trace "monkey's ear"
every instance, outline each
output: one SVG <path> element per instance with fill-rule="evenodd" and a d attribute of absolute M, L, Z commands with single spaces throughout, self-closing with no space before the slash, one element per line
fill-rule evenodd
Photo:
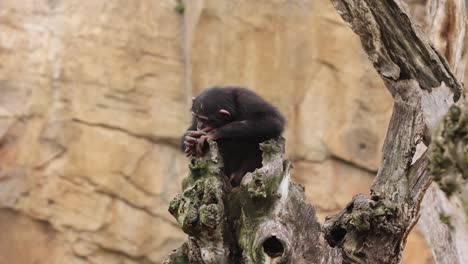
<path fill-rule="evenodd" d="M 192 103 L 195 99 L 195 97 L 192 97 Z"/>
<path fill-rule="evenodd" d="M 219 113 L 224 117 L 227 119 L 230 119 L 231 117 L 231 113 L 228 111 L 224 109 L 220 109 L 222 110 L 219 110 Z"/>

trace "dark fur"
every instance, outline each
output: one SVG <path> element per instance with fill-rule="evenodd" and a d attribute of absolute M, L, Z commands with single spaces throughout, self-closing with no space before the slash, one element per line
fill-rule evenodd
<path fill-rule="evenodd" d="M 270 139 L 279 137 L 282 133 L 285 125 L 285 120 L 281 113 L 273 106 L 253 92 L 245 88 L 229 87 L 214 87 L 205 90 L 195 98 L 192 107 L 192 111 L 197 114 L 207 116 L 208 120 L 207 125 L 216 129 L 211 132 L 219 146 L 224 162 L 224 171 L 226 176 L 230 177 L 233 186 L 239 186 L 244 174 L 262 166 L 262 158 L 259 143 Z M 231 118 L 229 119 L 219 113 L 219 109 L 225 109 L 231 113 Z M 188 130 L 197 130 L 197 122 L 194 117 L 191 125 Z M 185 137 L 185 133 L 182 139 L 182 148 L 185 149 L 183 142 Z"/>

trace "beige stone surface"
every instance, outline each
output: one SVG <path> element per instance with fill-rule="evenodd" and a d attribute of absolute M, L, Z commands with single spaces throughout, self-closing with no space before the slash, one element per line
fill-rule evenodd
<path fill-rule="evenodd" d="M 175 225 L 167 210 L 168 203 L 178 190 L 181 179 L 186 173 L 186 160 L 176 147 L 179 136 L 185 125 L 182 121 L 187 113 L 183 57 L 181 45 L 181 16 L 174 11 L 174 1 L 108 1 L 3 1 L 0 17 L 0 207 L 21 213 L 21 218 L 32 222 L 23 226 L 26 233 L 30 228 L 31 242 L 4 236 L 0 238 L 1 247 L 0 256 L 6 256 L 0 263 L 101 263 L 157 263 L 173 248 L 177 247 L 185 237 Z M 13 248 L 27 247 L 30 243 L 39 243 L 44 235 L 34 231 L 36 220 L 46 224 L 58 243 L 45 244 L 23 258 Z M 10 228 L 14 220 L 0 221 L 0 229 Z M 53 252 L 63 252 L 63 258 L 55 259 Z"/>
<path fill-rule="evenodd" d="M 59 252 L 57 244 L 59 243 L 57 232 L 50 227 L 47 222 L 35 221 L 28 217 L 9 209 L 0 209 L 0 225 L 2 229 L 2 235 L 0 241 L 0 264 L 23 263 L 30 263 L 45 264 L 57 261 L 61 259 L 63 252 Z"/>
<path fill-rule="evenodd" d="M 380 151 L 393 101 L 361 50 L 359 41 L 335 12 L 328 0 L 186 1 L 184 15 L 175 11 L 176 0 L 149 1 L 41 0 L 3 0 L 0 9 L 0 209 L 0 230 L 7 230 L 0 238 L 0 264 L 20 263 L 59 264 L 157 263 L 186 238 L 167 211 L 169 200 L 179 191 L 181 179 L 187 174 L 187 160 L 178 148 L 179 138 L 188 125 L 191 98 L 205 87 L 213 85 L 237 85 L 251 88 L 279 107 L 289 120 L 286 132 L 288 156 L 295 160 L 295 179 L 306 185 L 307 196 L 318 207 L 320 218 L 341 208 L 355 193 L 367 191 L 381 156 Z M 40 243 L 26 255 L 19 250 Z"/>
<path fill-rule="evenodd" d="M 306 186 L 305 193 L 308 200 L 315 205 L 317 210 L 319 219 L 324 222 L 325 216 L 335 213 L 344 207 L 351 199 L 353 195 L 360 194 L 369 195 L 369 188 L 371 185 L 375 174 L 362 170 L 350 165 L 337 160 L 327 160 L 320 162 L 311 162 L 299 161 L 294 163 L 293 176 L 293 181 Z"/>

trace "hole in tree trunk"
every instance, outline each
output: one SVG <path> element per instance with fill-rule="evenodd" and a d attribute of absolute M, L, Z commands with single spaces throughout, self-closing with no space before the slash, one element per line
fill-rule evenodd
<path fill-rule="evenodd" d="M 272 236 L 263 242 L 263 247 L 264 251 L 269 257 L 273 258 L 282 256 L 283 252 L 284 254 L 284 249 L 283 245 L 279 239 L 275 236 Z"/>
<path fill-rule="evenodd" d="M 333 246 L 333 247 L 337 245 L 342 241 L 346 234 L 347 233 L 345 229 L 340 227 L 336 228 L 331 231 L 331 236 L 333 241 L 329 241 L 330 245 Z M 330 243 L 331 242 L 333 243 Z"/>

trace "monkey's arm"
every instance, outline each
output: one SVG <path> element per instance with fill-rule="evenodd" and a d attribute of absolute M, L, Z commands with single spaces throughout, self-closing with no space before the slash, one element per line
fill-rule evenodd
<path fill-rule="evenodd" d="M 225 139 L 229 138 L 234 139 L 243 139 L 247 138 L 262 139 L 266 140 L 272 138 L 280 136 L 283 131 L 284 127 L 284 119 L 280 116 L 266 116 L 262 118 L 250 119 L 240 121 L 236 121 L 229 123 L 210 132 L 211 138 L 215 140 L 220 139 Z"/>
<path fill-rule="evenodd" d="M 208 134 L 200 136 L 197 140 L 195 147 L 192 146 L 190 150 L 190 155 L 194 155 L 195 153 L 200 156 L 203 155 L 203 146 L 207 140 L 229 139 L 253 139 L 263 141 L 280 136 L 284 127 L 284 119 L 280 116 L 269 116 L 264 118 L 239 121 L 234 121 L 216 129 L 210 131 Z"/>

